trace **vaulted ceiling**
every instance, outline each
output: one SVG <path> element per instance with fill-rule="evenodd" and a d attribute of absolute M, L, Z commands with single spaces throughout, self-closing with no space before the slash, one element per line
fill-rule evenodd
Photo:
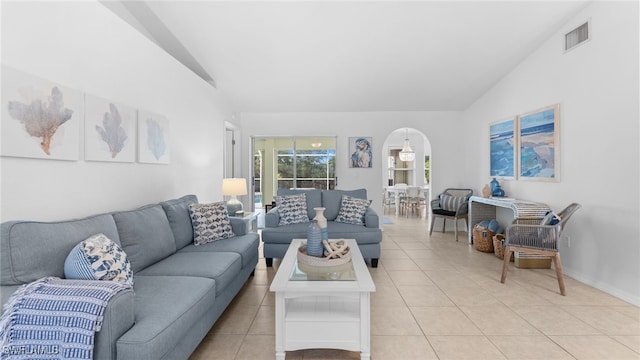
<path fill-rule="evenodd" d="M 588 3 L 583 1 L 280 1 L 145 1 L 106 5 L 224 93 L 238 112 L 409 111 L 448 110 L 464 110 L 514 68 Z M 557 51 L 563 51 L 560 37 Z"/>

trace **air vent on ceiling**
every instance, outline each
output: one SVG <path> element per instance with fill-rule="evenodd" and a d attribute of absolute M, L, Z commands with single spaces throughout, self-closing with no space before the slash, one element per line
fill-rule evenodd
<path fill-rule="evenodd" d="M 588 21 L 583 24 L 579 26 L 571 31 L 565 34 L 565 52 L 589 40 L 590 36 L 589 21 Z"/>

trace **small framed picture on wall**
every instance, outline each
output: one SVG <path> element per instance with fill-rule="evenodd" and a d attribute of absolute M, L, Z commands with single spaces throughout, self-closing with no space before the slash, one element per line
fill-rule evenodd
<path fill-rule="evenodd" d="M 349 161 L 349 168 L 372 168 L 372 137 L 349 137 L 349 152 L 350 156 Z"/>

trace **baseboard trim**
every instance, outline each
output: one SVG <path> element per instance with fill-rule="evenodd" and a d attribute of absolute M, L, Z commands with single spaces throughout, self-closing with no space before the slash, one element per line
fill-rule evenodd
<path fill-rule="evenodd" d="M 636 306 L 640 307 L 640 296 L 636 294 L 632 294 L 603 282 L 601 281 L 597 281 L 581 273 L 571 270 L 573 269 L 564 268 L 563 271 L 564 274 L 587 285 L 591 286 L 609 294 L 624 301 Z"/>

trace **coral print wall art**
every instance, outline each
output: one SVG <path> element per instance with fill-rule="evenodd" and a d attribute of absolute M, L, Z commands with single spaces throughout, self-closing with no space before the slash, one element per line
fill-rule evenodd
<path fill-rule="evenodd" d="M 555 181 L 559 181 L 559 162 L 560 158 L 559 149 L 560 136 L 559 119 L 559 104 L 555 104 L 523 115 L 519 117 L 520 151 L 520 166 L 519 175 L 521 179 L 526 180 Z"/>
<path fill-rule="evenodd" d="M 350 137 L 349 139 L 350 157 L 349 162 L 351 168 L 372 168 L 372 137 Z"/>
<path fill-rule="evenodd" d="M 490 125 L 490 175 L 493 177 L 514 178 L 516 171 L 516 134 L 515 129 L 516 121 L 514 117 L 506 120 L 495 122 Z"/>
<path fill-rule="evenodd" d="M 163 116 L 146 111 L 139 110 L 138 115 L 138 133 L 139 137 L 138 144 L 139 162 L 143 163 L 168 164 L 170 160 L 170 142 L 169 121 Z"/>
<path fill-rule="evenodd" d="M 2 115 L 1 130 L 2 144 L 0 150 L 2 156 L 8 156 L 65 160 L 78 160 L 79 154 L 79 130 L 80 122 L 83 117 L 83 97 L 81 92 L 63 86 L 27 73 L 2 65 Z"/>
<path fill-rule="evenodd" d="M 136 135 L 136 110 L 131 107 L 113 102 L 94 96 L 87 94 L 85 98 L 85 160 L 120 162 L 134 162 L 136 149 L 135 145 Z"/>

